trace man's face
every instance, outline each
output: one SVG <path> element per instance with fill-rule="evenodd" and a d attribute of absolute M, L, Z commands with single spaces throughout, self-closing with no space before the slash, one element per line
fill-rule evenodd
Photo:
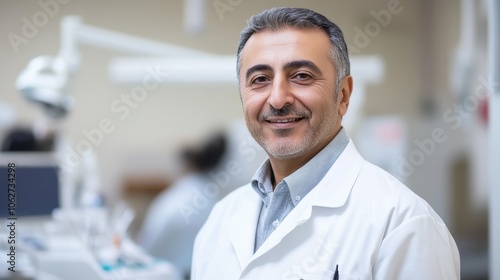
<path fill-rule="evenodd" d="M 310 29 L 303 30 L 288 28 L 278 31 L 263 31 L 252 35 L 246 44 L 241 54 L 240 89 L 246 123 L 252 135 L 271 157 L 279 160 L 296 158 L 305 156 L 310 159 L 331 141 L 339 130 L 341 125 L 341 117 L 345 114 L 353 82 L 349 76 L 348 82 L 342 82 L 339 88 L 339 97 L 335 99 L 336 70 L 331 59 L 331 48 L 328 36 L 320 30 Z"/>

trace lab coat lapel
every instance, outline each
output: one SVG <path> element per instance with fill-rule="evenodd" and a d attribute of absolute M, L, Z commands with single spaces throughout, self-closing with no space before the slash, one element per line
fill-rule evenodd
<path fill-rule="evenodd" d="M 310 202 L 303 203 L 301 202 L 289 213 L 283 221 L 261 246 L 255 253 L 251 260 L 252 261 L 258 258 L 270 250 L 283 240 L 282 239 L 299 225 L 307 221 L 311 216 L 312 206 Z"/>
<path fill-rule="evenodd" d="M 349 196 L 351 190 L 363 166 L 364 160 L 355 148 L 351 141 L 350 141 L 347 147 L 317 186 L 289 213 L 282 223 L 268 238 L 255 253 L 251 261 L 263 255 L 277 245 L 283 238 L 297 227 L 309 220 L 312 214 L 313 206 L 319 206 L 333 208 L 342 207 L 346 202 Z"/>
<path fill-rule="evenodd" d="M 365 161 L 356 149 L 351 140 L 344 151 L 339 157 L 327 174 L 315 188 L 313 205 L 317 206 L 334 208 L 341 207 L 345 204 L 356 181 L 363 167 Z"/>
<path fill-rule="evenodd" d="M 243 200 L 241 202 L 237 211 L 230 220 L 230 239 L 242 270 L 243 270 L 250 260 L 254 252 L 255 237 L 257 222 L 260 212 L 262 202 L 256 193 L 251 190 L 251 186 L 248 185 L 243 187 L 250 189 L 249 195 Z"/>

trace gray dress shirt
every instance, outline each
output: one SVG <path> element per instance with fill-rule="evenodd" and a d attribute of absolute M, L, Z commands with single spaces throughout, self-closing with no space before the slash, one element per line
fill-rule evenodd
<path fill-rule="evenodd" d="M 334 139 L 322 150 L 303 166 L 277 184 L 274 193 L 271 179 L 272 171 L 269 160 L 266 160 L 260 167 L 252 178 L 251 185 L 260 197 L 262 201 L 261 211 L 257 225 L 254 249 L 255 252 L 293 209 L 300 201 L 304 197 L 320 182 L 348 144 L 349 140 L 344 129 L 342 128 Z"/>

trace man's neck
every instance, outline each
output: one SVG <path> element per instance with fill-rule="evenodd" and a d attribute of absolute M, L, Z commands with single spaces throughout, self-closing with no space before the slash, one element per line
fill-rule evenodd
<path fill-rule="evenodd" d="M 273 189 L 286 177 L 290 175 L 299 169 L 312 159 L 316 155 L 328 145 L 334 138 L 337 135 L 338 131 L 334 134 L 335 135 L 320 145 L 316 146 L 313 150 L 309 151 L 302 155 L 288 159 L 280 159 L 273 157 L 269 154 L 269 160 L 271 165 L 272 173 L 272 181 Z"/>
<path fill-rule="evenodd" d="M 286 177 L 293 173 L 308 162 L 314 155 L 308 158 L 296 158 L 283 160 L 270 158 L 270 162 L 272 171 L 272 180 L 273 190 L 279 182 L 280 182 Z"/>

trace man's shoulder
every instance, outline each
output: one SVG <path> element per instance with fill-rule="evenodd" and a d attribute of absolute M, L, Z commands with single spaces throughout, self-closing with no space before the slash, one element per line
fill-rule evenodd
<path fill-rule="evenodd" d="M 394 218 L 398 216 L 403 219 L 419 216 L 428 216 L 442 223 L 441 219 L 428 203 L 400 180 L 388 172 L 377 166 L 368 162 L 365 162 L 363 169 L 357 181 L 358 191 L 370 197 L 373 202 L 377 204 L 381 208 L 388 207 L 386 210 L 392 213 Z"/>

